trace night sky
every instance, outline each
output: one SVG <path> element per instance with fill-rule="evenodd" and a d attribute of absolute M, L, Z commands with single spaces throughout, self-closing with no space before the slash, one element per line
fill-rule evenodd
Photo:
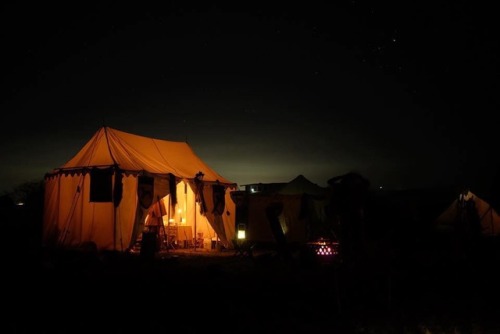
<path fill-rule="evenodd" d="M 352 171 L 360 172 L 377 188 L 400 189 L 462 184 L 487 189 L 499 171 L 500 139 L 496 115 L 499 105 L 499 48 L 497 11 L 476 1 L 389 1 L 334 1 L 328 6 L 313 2 L 297 3 L 238 2 L 230 5 L 208 1 L 202 5 L 188 5 L 181 1 L 164 1 L 161 6 L 116 2 L 67 4 L 5 2 L 1 5 L 2 65 L 0 171 L 0 192 L 8 191 L 21 183 L 43 179 L 44 174 L 68 161 L 102 125 L 137 134 L 166 140 L 187 141 L 198 155 L 223 176 L 240 185 L 261 182 L 288 182 L 300 174 L 325 187 L 328 179 Z"/>

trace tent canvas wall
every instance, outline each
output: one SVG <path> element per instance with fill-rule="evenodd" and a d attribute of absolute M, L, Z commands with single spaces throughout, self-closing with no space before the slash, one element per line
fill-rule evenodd
<path fill-rule="evenodd" d="M 301 195 L 258 194 L 253 194 L 248 196 L 247 206 L 248 220 L 246 230 L 246 235 L 247 239 L 253 242 L 266 243 L 272 243 L 276 242 L 269 220 L 266 214 L 266 208 L 276 203 L 282 204 L 282 209 L 278 217 L 282 231 L 288 242 L 305 242 L 307 237 L 307 228 L 305 223 L 300 214 L 301 208 Z"/>
<path fill-rule="evenodd" d="M 45 246 L 76 247 L 88 242 L 94 243 L 99 250 L 109 250 L 126 251 L 133 245 L 145 225 L 154 218 L 166 225 L 171 224 L 191 226 L 193 234 L 202 233 L 204 238 L 217 238 L 226 247 L 231 247 L 235 232 L 235 206 L 229 192 L 236 189 L 236 184 L 221 176 L 198 157 L 187 143 L 162 140 L 132 134 L 108 127 L 101 127 L 69 162 L 47 173 L 45 180 L 43 240 Z"/>
<path fill-rule="evenodd" d="M 275 204 L 279 204 L 282 209 L 278 217 L 282 232 L 285 237 L 287 242 L 303 244 L 320 236 L 325 236 L 328 230 L 325 213 L 325 207 L 328 203 L 327 196 L 327 189 L 314 184 L 301 174 L 289 182 L 280 187 L 279 191 L 269 192 L 240 194 L 242 198 L 239 211 L 244 213 L 243 221 L 246 225 L 246 235 L 247 239 L 253 242 L 264 243 L 275 243 L 276 240 L 265 210 Z"/>
<path fill-rule="evenodd" d="M 471 222 L 471 217 L 476 217 L 479 221 L 480 233 L 485 236 L 495 236 L 500 235 L 500 217 L 491 205 L 487 202 L 470 191 L 462 193 L 441 213 L 435 221 L 438 227 L 444 227 L 456 229 L 468 230 L 473 227 L 469 225 L 473 222 Z M 468 212 L 469 208 L 475 211 L 473 212 Z"/>

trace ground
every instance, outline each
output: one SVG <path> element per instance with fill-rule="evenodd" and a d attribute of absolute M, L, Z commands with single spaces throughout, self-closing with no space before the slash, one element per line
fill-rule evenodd
<path fill-rule="evenodd" d="M 4 266 L 6 333 L 80 333 L 97 332 L 120 333 L 151 333 L 215 331 L 221 333 L 271 331 L 307 333 L 323 330 L 334 333 L 500 333 L 498 273 L 495 253 L 480 258 L 455 260 L 432 253 L 413 258 L 372 256 L 356 263 L 320 262 L 302 252 L 296 252 L 286 259 L 273 249 L 256 249 L 252 255 L 240 256 L 229 250 L 206 252 L 160 252 L 150 256 L 112 252 L 78 251 L 58 251 L 32 248 L 28 251 L 11 249 Z"/>

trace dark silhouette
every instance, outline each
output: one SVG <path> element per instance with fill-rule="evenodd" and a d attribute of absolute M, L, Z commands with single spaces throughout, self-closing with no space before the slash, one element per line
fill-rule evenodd
<path fill-rule="evenodd" d="M 266 215 L 268 220 L 274 237 L 276 241 L 277 250 L 279 255 L 288 263 L 291 259 L 291 253 L 289 245 L 285 235 L 283 232 L 279 219 L 279 217 L 282 212 L 283 208 L 283 203 L 277 202 L 269 205 L 266 209 Z"/>
<path fill-rule="evenodd" d="M 328 210 L 329 219 L 337 237 L 338 237 L 340 246 L 340 255 L 343 261 L 348 262 L 354 261 L 363 254 L 361 254 L 365 248 L 365 209 L 370 185 L 369 181 L 359 174 L 354 172 L 352 172 L 329 179 L 328 184 L 330 188 L 330 202 Z"/>

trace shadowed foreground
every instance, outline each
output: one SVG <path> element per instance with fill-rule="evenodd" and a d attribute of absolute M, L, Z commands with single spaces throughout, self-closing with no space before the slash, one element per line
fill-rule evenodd
<path fill-rule="evenodd" d="M 481 240 L 473 247 L 467 244 L 457 244 L 449 236 L 400 232 L 389 238 L 379 238 L 376 244 L 368 244 L 361 257 L 355 261 L 345 262 L 321 263 L 309 253 L 297 251 L 286 257 L 275 249 L 255 248 L 253 256 L 235 256 L 232 252 L 204 254 L 160 253 L 153 257 L 111 252 L 97 252 L 90 249 L 77 251 L 59 251 L 40 248 L 40 215 L 34 210 L 3 211 L 1 222 L 5 231 L 1 262 L 4 287 L 2 333 L 157 333 L 215 331 L 219 333 L 245 333 L 272 332 L 310 333 L 318 330 L 338 333 L 500 333 L 500 241 L 494 238 Z"/>
<path fill-rule="evenodd" d="M 235 256 L 229 251 L 218 256 L 168 253 L 156 254 L 155 258 L 145 258 L 137 254 L 103 253 L 88 251 L 16 251 L 5 260 L 5 279 L 6 333 L 168 333 L 175 330 L 190 333 L 209 330 L 221 333 L 272 331 L 306 333 L 322 330 L 337 333 L 427 333 L 477 333 L 498 333 L 499 299 L 496 255 L 490 251 L 488 257 L 456 261 L 444 260 L 435 255 L 425 258 L 388 261 L 375 255 L 366 261 L 351 265 L 336 263 L 323 264 L 302 254 L 296 254 L 287 262 L 273 250 L 257 250 L 252 257 Z"/>

